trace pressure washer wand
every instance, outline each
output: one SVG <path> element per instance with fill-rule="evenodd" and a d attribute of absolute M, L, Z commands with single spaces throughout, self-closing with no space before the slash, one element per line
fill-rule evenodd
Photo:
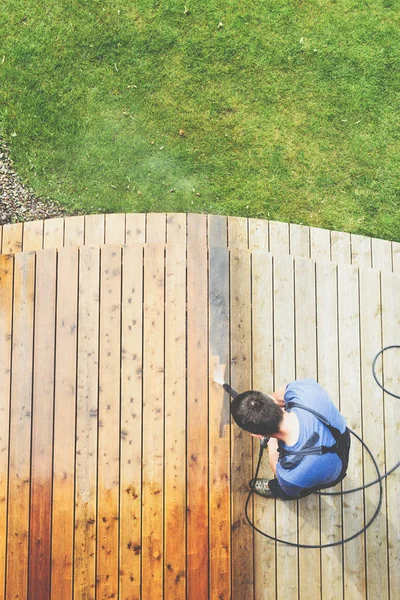
<path fill-rule="evenodd" d="M 232 398 L 236 398 L 239 394 L 234 390 L 233 389 L 229 384 L 225 383 L 224 382 L 223 387 Z"/>

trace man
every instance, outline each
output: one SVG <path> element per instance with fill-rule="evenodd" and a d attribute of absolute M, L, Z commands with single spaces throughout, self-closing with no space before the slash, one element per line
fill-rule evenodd
<path fill-rule="evenodd" d="M 265 497 L 277 497 L 287 500 L 303 497 L 319 489 L 336 485 L 346 474 L 350 444 L 350 437 L 345 420 L 333 403 L 324 389 L 313 379 L 306 379 L 293 382 L 276 391 L 270 396 L 254 391 L 248 391 L 236 396 L 231 402 L 231 413 L 236 423 L 257 438 L 270 437 L 268 442 L 269 462 L 275 478 L 269 481 L 265 479 L 251 480 L 250 487 L 254 488 L 254 492 Z"/>

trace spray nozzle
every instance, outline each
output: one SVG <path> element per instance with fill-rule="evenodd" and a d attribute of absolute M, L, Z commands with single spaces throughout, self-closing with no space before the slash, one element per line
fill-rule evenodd
<path fill-rule="evenodd" d="M 233 389 L 229 384 L 225 383 L 224 382 L 223 387 L 228 393 L 232 398 L 236 398 L 239 394 L 234 390 Z"/>

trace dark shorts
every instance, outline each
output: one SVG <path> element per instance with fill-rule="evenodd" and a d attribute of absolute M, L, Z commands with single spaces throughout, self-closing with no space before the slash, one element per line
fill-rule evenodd
<path fill-rule="evenodd" d="M 338 443 L 338 454 L 342 462 L 342 468 L 338 477 L 333 481 L 327 484 L 317 485 L 312 488 L 306 488 L 302 490 L 295 496 L 290 496 L 284 492 L 276 478 L 269 481 L 268 484 L 270 490 L 275 496 L 284 500 L 295 500 L 309 495 L 321 489 L 324 489 L 336 486 L 341 481 L 344 479 L 347 473 L 350 447 L 351 443 L 349 431 L 347 427 L 345 431 L 341 436 Z"/>

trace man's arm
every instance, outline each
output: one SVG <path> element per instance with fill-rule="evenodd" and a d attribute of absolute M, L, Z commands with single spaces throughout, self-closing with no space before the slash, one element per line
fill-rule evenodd
<path fill-rule="evenodd" d="M 278 440 L 275 438 L 271 437 L 268 442 L 269 464 L 275 476 L 276 474 L 276 468 L 278 461 L 279 457 L 278 448 Z"/>

